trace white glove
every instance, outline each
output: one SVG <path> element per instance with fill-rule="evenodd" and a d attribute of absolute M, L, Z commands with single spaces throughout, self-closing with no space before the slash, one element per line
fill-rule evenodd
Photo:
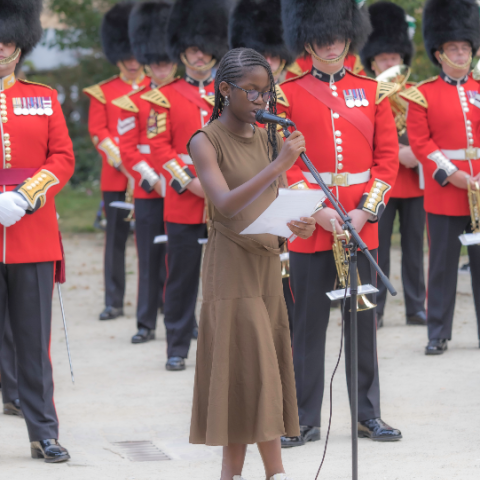
<path fill-rule="evenodd" d="M 0 193 L 0 222 L 3 226 L 8 227 L 16 223 L 25 215 L 28 204 L 21 194 L 11 191 L 11 192 Z"/>

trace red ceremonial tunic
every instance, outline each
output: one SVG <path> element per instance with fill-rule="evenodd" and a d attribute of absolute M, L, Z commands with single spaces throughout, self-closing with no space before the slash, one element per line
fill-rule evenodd
<path fill-rule="evenodd" d="M 480 171 L 479 151 L 480 141 L 478 129 L 479 123 L 475 106 L 470 101 L 480 89 L 478 83 L 467 75 L 461 82 L 439 76 L 421 83 L 399 94 L 409 102 L 407 121 L 408 137 L 414 154 L 423 165 L 425 180 L 424 206 L 426 212 L 440 215 L 465 216 L 470 214 L 467 191 L 456 187 L 448 182 L 447 177 L 457 170 L 463 171 L 470 175 L 477 175 Z"/>
<path fill-rule="evenodd" d="M 135 179 L 134 198 L 147 199 L 160 198 L 160 195 L 152 188 L 159 179 L 162 183 L 163 196 L 165 196 L 166 185 L 162 160 L 158 155 L 152 155 L 152 147 L 159 139 L 159 135 L 167 131 L 167 114 L 165 110 L 169 108 L 169 103 L 161 92 L 164 87 L 152 89 L 149 85 L 148 87 L 142 87 L 118 100 L 121 109 L 120 120 L 125 127 L 119 135 L 119 144 L 122 161 L 129 172 Z"/>
<path fill-rule="evenodd" d="M 166 129 L 156 137 L 155 142 L 151 144 L 151 155 L 162 163 L 162 173 L 166 180 L 166 190 L 164 216 L 166 222 L 185 224 L 199 224 L 205 222 L 205 200 L 192 193 L 186 188 L 188 184 L 196 175 L 195 169 L 186 147 L 193 133 L 204 126 L 209 120 L 213 111 L 214 87 L 213 79 L 203 89 L 186 81 L 186 79 L 179 79 L 162 88 L 161 92 L 168 104 L 165 108 L 159 108 L 158 114 L 165 114 Z"/>
<path fill-rule="evenodd" d="M 343 186 L 330 186 L 348 212 L 359 207 L 377 217 L 382 213 L 388 199 L 398 171 L 398 145 L 397 132 L 392 112 L 387 97 L 397 89 L 393 84 L 381 83 L 366 77 L 358 76 L 347 71 L 342 75 L 336 74 L 334 83 L 323 82 L 312 76 L 313 80 L 320 82 L 322 87 L 329 89 L 328 94 L 336 92 L 338 99 L 345 103 L 343 91 L 351 89 L 364 89 L 369 106 L 359 108 L 373 127 L 373 151 L 365 136 L 343 116 L 332 110 L 302 87 L 299 83 L 303 76 L 286 82 L 280 86 L 283 96 L 277 94 L 277 110 L 295 123 L 298 129 L 305 136 L 307 155 L 319 173 L 332 174 L 332 178 L 338 174 L 358 174 L 369 177 L 360 183 Z M 332 233 L 318 226 L 313 235 L 307 240 L 297 239 L 289 245 L 289 250 L 302 253 L 311 253 L 332 250 Z M 309 188 L 320 188 L 308 178 L 308 169 L 300 158 L 287 173 L 290 186 L 304 181 Z M 371 250 L 378 247 L 378 224 L 367 222 L 359 234 Z"/>
<path fill-rule="evenodd" d="M 118 145 L 119 131 L 123 131 L 124 125 L 119 120 L 121 109 L 112 102 L 141 86 L 147 86 L 150 82 L 150 78 L 143 75 L 138 84 L 124 81 L 117 75 L 108 80 L 82 90 L 91 98 L 89 113 L 88 126 L 92 141 L 102 158 L 101 185 L 101 191 L 126 191 L 128 178 L 118 169 L 121 163 Z"/>
<path fill-rule="evenodd" d="M 24 196 L 30 206 L 30 211 L 20 221 L 9 227 L 1 226 L 0 245 L 1 262 L 6 264 L 43 262 L 61 260 L 62 256 L 54 197 L 63 187 L 73 174 L 75 162 L 72 145 L 62 110 L 57 98 L 57 92 L 50 87 L 17 79 L 12 75 L 0 80 L 0 103 L 2 107 L 2 120 L 0 124 L 0 130 L 2 145 L 2 167 L 0 174 L 2 192 L 16 190 Z M 24 105 L 23 114 L 17 107 Z M 32 108 L 28 109 L 28 99 Z"/>
<path fill-rule="evenodd" d="M 417 168 L 407 168 L 399 162 L 399 169 L 397 178 L 391 194 L 391 198 L 416 198 L 424 195 L 424 190 L 420 188 L 420 178 Z M 407 83 L 406 88 L 410 88 L 416 84 Z"/>
<path fill-rule="evenodd" d="M 296 77 L 306 72 L 310 72 L 312 68 L 313 64 L 311 55 L 307 54 L 304 56 L 299 58 L 291 65 L 287 67 L 286 80 L 291 79 Z M 344 66 L 347 70 L 351 71 L 355 74 L 366 76 L 364 69 L 359 56 L 355 54 L 348 54 L 345 59 Z"/>

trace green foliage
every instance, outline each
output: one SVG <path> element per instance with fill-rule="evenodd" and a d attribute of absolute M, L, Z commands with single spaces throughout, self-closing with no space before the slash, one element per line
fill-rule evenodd
<path fill-rule="evenodd" d="M 56 34 L 52 43 L 58 46 L 62 49 L 69 48 L 77 48 L 92 49 L 98 51 L 100 50 L 99 34 L 101 21 L 104 14 L 109 8 L 115 4 L 119 0 L 48 0 L 48 6 L 51 12 L 57 15 L 62 23 L 66 28 L 56 30 Z"/>
<path fill-rule="evenodd" d="M 84 232 L 91 232 L 95 231 L 93 225 L 97 211 L 99 207 L 101 198 L 101 194 L 98 188 L 89 188 L 81 187 L 73 189 L 72 187 L 67 185 L 55 198 L 55 202 L 59 217 L 59 223 L 62 233 L 75 232 L 73 233 Z"/>

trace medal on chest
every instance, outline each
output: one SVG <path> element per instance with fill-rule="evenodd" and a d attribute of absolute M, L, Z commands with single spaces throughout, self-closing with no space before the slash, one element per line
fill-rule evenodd
<path fill-rule="evenodd" d="M 38 115 L 40 116 L 45 115 L 50 116 L 53 114 L 52 103 L 51 97 L 18 97 L 12 98 L 13 110 L 15 115 L 31 115 L 33 116 Z"/>
<path fill-rule="evenodd" d="M 343 90 L 344 97 L 347 108 L 352 108 L 356 107 L 358 108 L 362 107 L 366 107 L 370 104 L 367 98 L 366 99 L 366 94 L 364 89 L 351 89 L 347 90 Z"/>
<path fill-rule="evenodd" d="M 478 92 L 479 91 L 466 91 L 468 98 L 470 103 L 473 104 L 475 103 L 475 98 Z"/>

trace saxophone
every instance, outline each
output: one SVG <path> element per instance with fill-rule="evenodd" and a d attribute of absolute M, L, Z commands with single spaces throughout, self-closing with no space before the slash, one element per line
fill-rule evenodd
<path fill-rule="evenodd" d="M 480 233 L 480 187 L 478 182 L 475 182 L 475 186 L 473 188 L 470 182 L 468 182 L 468 197 L 470 210 L 472 230 L 472 233 Z"/>
<path fill-rule="evenodd" d="M 339 286 L 343 289 L 347 289 L 347 279 L 349 274 L 350 262 L 349 257 L 346 251 L 346 244 L 348 244 L 350 240 L 350 235 L 346 230 L 344 233 L 345 239 L 341 239 L 339 235 L 336 233 L 335 224 L 335 220 L 331 218 L 331 222 L 333 229 L 333 237 L 334 239 L 332 247 L 338 278 Z M 357 296 L 357 311 L 363 311 L 375 308 L 377 306 L 369 301 L 365 294 L 361 294 Z M 357 270 L 358 286 L 361 285 L 360 277 Z"/>

